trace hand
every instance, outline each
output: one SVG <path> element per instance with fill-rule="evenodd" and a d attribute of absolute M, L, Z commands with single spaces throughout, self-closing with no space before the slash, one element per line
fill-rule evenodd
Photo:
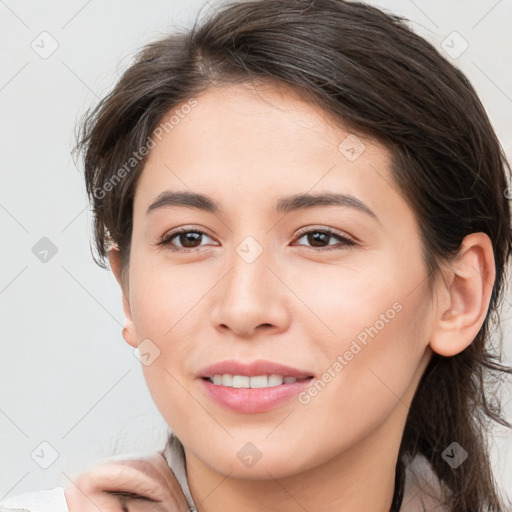
<path fill-rule="evenodd" d="M 139 459 L 132 459 L 109 462 L 101 464 L 78 476 L 75 482 L 65 489 L 65 494 L 70 512 L 188 512 L 189 508 L 180 486 L 162 454 L 157 454 Z"/>

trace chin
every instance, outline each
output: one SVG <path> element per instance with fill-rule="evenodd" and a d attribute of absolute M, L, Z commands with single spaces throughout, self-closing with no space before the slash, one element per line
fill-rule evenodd
<path fill-rule="evenodd" d="M 304 453 L 301 453 L 301 458 L 299 459 L 296 454 L 300 452 L 300 447 L 296 450 L 292 449 L 293 455 L 290 454 L 290 450 L 279 450 L 271 447 L 265 448 L 258 452 L 253 446 L 247 444 L 240 450 L 235 450 L 235 457 L 229 456 L 231 449 L 226 447 L 219 456 L 212 458 L 212 452 L 210 451 L 203 460 L 208 465 L 215 471 L 223 475 L 227 475 L 231 478 L 249 480 L 268 480 L 272 478 L 283 478 L 290 477 L 314 467 L 314 463 L 312 460 L 308 465 L 308 460 L 304 458 Z"/>

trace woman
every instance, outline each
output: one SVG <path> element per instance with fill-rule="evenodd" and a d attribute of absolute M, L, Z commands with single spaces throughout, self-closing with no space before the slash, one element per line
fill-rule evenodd
<path fill-rule="evenodd" d="M 336 0 L 267 0 L 229 4 L 189 32 L 172 35 L 145 48 L 112 91 L 84 121 L 78 145 L 84 159 L 86 186 L 94 209 L 97 262 L 104 267 L 107 259 L 123 292 L 125 342 L 139 350 L 148 388 L 172 432 L 164 451 L 145 460 L 113 461 L 82 475 L 65 493 L 69 510 L 242 510 L 509 511 L 494 482 L 485 434 L 490 419 L 508 427 L 488 386 L 488 377 L 512 373 L 492 352 L 489 340 L 502 298 L 511 249 L 510 213 L 507 185 L 510 169 L 482 105 L 464 75 L 399 19 L 367 5 Z"/>

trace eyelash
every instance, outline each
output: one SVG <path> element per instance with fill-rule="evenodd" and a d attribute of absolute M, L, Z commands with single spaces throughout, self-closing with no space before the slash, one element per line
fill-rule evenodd
<path fill-rule="evenodd" d="M 131 492 L 127 491 L 105 491 L 110 494 L 118 497 L 123 507 L 123 510 L 128 510 L 125 504 L 126 501 L 130 502 L 131 501 L 139 501 L 154 502 L 158 501 L 146 496 Z"/>
<path fill-rule="evenodd" d="M 183 233 L 194 233 L 209 236 L 208 234 L 200 230 L 197 230 L 184 227 L 186 228 L 179 228 L 164 235 L 160 241 L 156 245 L 161 246 L 165 246 L 170 250 L 174 252 L 193 252 L 201 249 L 201 247 L 191 248 L 187 248 L 173 247 L 171 244 L 171 240 Z M 297 240 L 311 233 L 321 233 L 338 239 L 343 246 L 348 248 L 358 245 L 352 240 L 339 234 L 335 231 L 329 228 L 323 228 L 319 229 L 311 229 L 307 231 L 303 231 L 294 239 Z M 315 251 L 327 251 L 340 249 L 343 247 L 330 247 L 328 246 L 319 248 L 303 246 L 307 249 Z"/>

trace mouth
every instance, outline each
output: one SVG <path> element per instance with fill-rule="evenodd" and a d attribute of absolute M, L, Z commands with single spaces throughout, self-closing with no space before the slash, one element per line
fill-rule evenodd
<path fill-rule="evenodd" d="M 210 377 L 203 377 L 203 380 L 205 380 L 216 386 L 221 386 L 239 389 L 257 389 L 268 388 L 310 380 L 314 376 L 310 376 L 298 378 L 290 375 L 280 375 L 276 374 L 252 376 L 244 375 L 220 374 L 215 374 Z"/>
<path fill-rule="evenodd" d="M 243 413 L 262 413 L 278 407 L 288 402 L 296 395 L 305 389 L 315 377 L 313 373 L 277 363 L 259 360 L 249 363 L 243 363 L 239 361 L 224 361 L 204 368 L 198 376 L 201 382 L 201 386 L 207 397 L 217 404 L 236 412 Z"/>
<path fill-rule="evenodd" d="M 314 377 L 313 371 L 303 370 L 282 364 L 263 360 L 257 360 L 249 362 L 244 362 L 236 360 L 226 360 L 208 366 L 202 369 L 199 373 L 198 377 L 211 379 L 211 382 L 218 385 L 225 385 L 235 387 L 265 387 L 283 384 L 285 378 L 290 382 L 293 378 L 297 380 Z M 251 381 L 254 377 L 254 386 L 250 386 Z M 283 379 L 282 383 L 279 379 Z"/>

